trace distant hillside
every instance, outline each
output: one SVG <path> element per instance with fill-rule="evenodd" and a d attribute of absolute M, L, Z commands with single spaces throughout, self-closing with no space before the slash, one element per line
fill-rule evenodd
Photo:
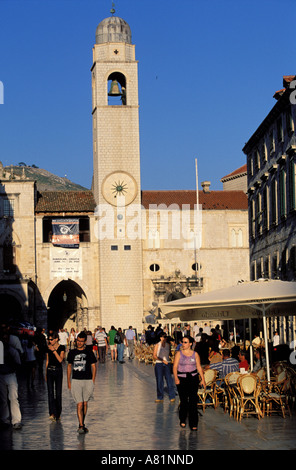
<path fill-rule="evenodd" d="M 24 165 L 16 166 L 11 165 L 4 168 L 5 173 L 8 174 L 13 170 L 13 175 L 17 178 L 21 177 L 24 175 L 26 178 L 35 180 L 39 191 L 60 191 L 75 190 L 79 191 L 89 189 L 77 184 L 72 182 L 65 177 L 60 177 L 49 172 L 49 171 L 35 167 L 27 166 Z"/>

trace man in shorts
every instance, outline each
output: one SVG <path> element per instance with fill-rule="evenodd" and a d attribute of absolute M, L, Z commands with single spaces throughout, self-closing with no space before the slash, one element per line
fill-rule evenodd
<path fill-rule="evenodd" d="M 111 361 L 114 362 L 117 360 L 117 346 L 114 341 L 115 336 L 117 333 L 117 331 L 114 326 L 111 326 L 111 328 L 108 334 L 108 340 L 110 348 L 111 354 Z"/>
<path fill-rule="evenodd" d="M 68 363 L 67 373 L 68 387 L 71 391 L 74 400 L 77 405 L 77 413 L 79 424 L 77 432 L 81 434 L 88 432 L 88 430 L 85 426 L 85 419 L 87 411 L 88 402 L 93 393 L 95 377 L 96 375 L 96 359 L 92 351 L 85 347 L 86 339 L 86 334 L 82 332 L 76 337 L 77 344 L 76 348 L 69 351 L 67 359 Z"/>

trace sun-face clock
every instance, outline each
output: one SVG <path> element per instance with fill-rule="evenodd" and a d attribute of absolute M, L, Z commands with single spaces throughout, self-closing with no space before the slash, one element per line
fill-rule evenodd
<path fill-rule="evenodd" d="M 106 201 L 111 204 L 115 206 L 125 206 L 129 204 L 135 199 L 137 192 L 137 186 L 136 182 L 132 176 L 126 172 L 121 171 L 109 174 L 105 179 L 102 184 L 102 193 Z"/>

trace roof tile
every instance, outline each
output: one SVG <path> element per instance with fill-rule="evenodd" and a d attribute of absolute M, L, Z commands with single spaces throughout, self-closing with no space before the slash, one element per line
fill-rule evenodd
<path fill-rule="evenodd" d="M 94 212 L 96 205 L 92 191 L 45 191 L 38 194 L 38 198 L 35 211 L 38 213 L 76 212 Z M 247 195 L 242 191 L 227 191 L 211 191 L 209 192 L 199 191 L 199 204 L 201 204 L 203 210 L 247 210 L 248 206 Z M 196 204 L 197 199 L 195 190 L 170 190 L 160 191 L 156 190 L 154 191 L 142 191 L 142 206 L 147 209 L 152 205 L 158 206 L 162 204 L 168 207 L 173 204 L 177 204 L 180 208 L 184 205 L 189 205 L 192 210 Z"/>
<path fill-rule="evenodd" d="M 46 191 L 38 193 L 37 202 L 35 210 L 37 212 L 93 212 L 96 206 L 93 195 L 92 191 Z"/>
<path fill-rule="evenodd" d="M 200 191 L 198 193 L 199 203 L 202 207 L 203 210 L 247 210 L 248 206 L 247 195 L 242 191 L 212 191 L 208 192 Z M 158 205 L 162 204 L 169 206 L 172 204 L 177 204 L 180 208 L 184 204 L 189 204 L 192 210 L 196 204 L 197 200 L 196 190 L 173 190 L 171 191 L 142 191 L 142 204 L 145 208 L 149 208 L 149 205 L 155 204 Z"/>

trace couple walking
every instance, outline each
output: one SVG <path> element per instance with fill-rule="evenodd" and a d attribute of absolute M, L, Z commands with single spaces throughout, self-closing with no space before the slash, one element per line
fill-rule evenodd
<path fill-rule="evenodd" d="M 186 421 L 188 417 L 190 429 L 196 432 L 198 423 L 197 397 L 197 393 L 199 382 L 199 373 L 204 388 L 206 386 L 202 367 L 201 367 L 199 355 L 191 349 L 194 339 L 189 336 L 184 336 L 182 340 L 182 348 L 176 352 L 174 360 L 173 371 L 174 378 L 177 388 L 180 400 L 179 414 L 180 424 L 182 428 L 186 428 Z M 171 367 L 169 358 L 170 352 L 170 345 L 166 333 L 160 333 L 160 342 L 156 344 L 154 348 L 155 372 L 157 388 L 157 397 L 156 402 L 159 403 L 163 402 L 164 390 L 164 376 L 168 387 L 170 403 L 175 401 L 175 389 L 171 372 Z"/>

